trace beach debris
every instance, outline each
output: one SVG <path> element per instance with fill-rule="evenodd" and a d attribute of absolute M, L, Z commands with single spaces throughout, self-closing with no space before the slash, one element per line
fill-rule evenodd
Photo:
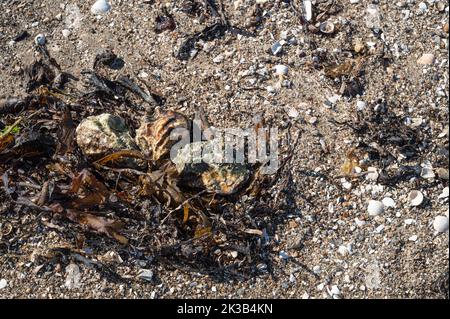
<path fill-rule="evenodd" d="M 421 205 L 424 199 L 424 197 L 421 191 L 417 190 L 412 190 L 409 194 L 408 199 L 410 203 L 411 206 L 416 207 Z"/>

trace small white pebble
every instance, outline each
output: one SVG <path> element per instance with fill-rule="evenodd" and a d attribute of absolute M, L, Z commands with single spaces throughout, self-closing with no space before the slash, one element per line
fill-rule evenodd
<path fill-rule="evenodd" d="M 389 197 L 385 197 L 382 201 L 385 207 L 395 207 L 395 203 L 393 199 Z"/>
<path fill-rule="evenodd" d="M 414 235 L 410 237 L 409 238 L 408 240 L 410 241 L 414 241 L 413 242 L 417 241 L 418 237 L 417 235 Z"/>
<path fill-rule="evenodd" d="M 276 74 L 279 75 L 286 75 L 288 72 L 288 67 L 284 65 L 276 65 L 274 68 Z"/>
<path fill-rule="evenodd" d="M 449 228 L 449 218 L 445 216 L 437 216 L 434 220 L 433 225 L 434 229 L 438 232 L 444 233 L 442 232 L 447 232 Z"/>
<path fill-rule="evenodd" d="M 7 287 L 8 283 L 7 283 L 6 279 L 1 279 L 0 282 L 0 289 L 5 289 L 3 288 Z"/>
<path fill-rule="evenodd" d="M 384 211 L 384 205 L 382 202 L 375 200 L 370 200 L 368 205 L 367 210 L 370 216 L 377 216 L 383 213 Z"/>

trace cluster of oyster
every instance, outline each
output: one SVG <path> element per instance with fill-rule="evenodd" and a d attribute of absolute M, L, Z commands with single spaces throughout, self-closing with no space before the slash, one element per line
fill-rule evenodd
<path fill-rule="evenodd" d="M 152 162 L 147 169 L 170 162 L 176 167 L 179 175 L 179 186 L 206 190 L 207 192 L 225 195 L 233 194 L 242 189 L 245 184 L 251 179 L 251 168 L 244 164 L 222 163 L 212 158 L 220 153 L 221 145 L 217 140 L 194 142 L 181 147 L 171 159 L 170 155 L 172 148 L 178 141 L 170 137 L 174 129 L 181 129 L 190 134 L 192 127 L 192 121 L 179 112 L 168 111 L 158 114 L 154 120 L 145 116 L 133 139 L 124 121 L 121 117 L 110 114 L 103 114 L 86 118 L 79 125 L 76 130 L 76 141 L 84 155 L 91 161 L 96 161 L 112 154 L 125 150 L 138 151 Z M 118 166 L 142 170 L 146 169 L 146 162 L 138 158 L 124 157 L 114 164 Z M 206 160 L 202 156 L 205 150 L 209 151 L 210 157 Z"/>

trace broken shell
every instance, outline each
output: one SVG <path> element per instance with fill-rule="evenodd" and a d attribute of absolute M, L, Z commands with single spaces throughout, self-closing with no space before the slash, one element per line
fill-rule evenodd
<path fill-rule="evenodd" d="M 442 232 L 447 232 L 449 228 L 449 221 L 448 217 L 444 216 L 437 216 L 434 220 L 433 224 L 433 228 L 438 232 L 444 233 Z"/>
<path fill-rule="evenodd" d="M 367 210 L 370 216 L 377 216 L 383 213 L 384 211 L 384 203 L 376 200 L 370 200 L 368 205 Z"/>
<path fill-rule="evenodd" d="M 46 38 L 44 34 L 39 34 L 35 37 L 35 41 L 36 45 L 45 45 L 46 42 Z"/>
<path fill-rule="evenodd" d="M 424 198 L 423 194 L 419 191 L 418 190 L 414 190 L 410 192 L 408 198 L 410 202 L 410 205 L 415 207 L 421 205 L 424 199 Z"/>
<path fill-rule="evenodd" d="M 335 27 L 334 23 L 333 23 L 329 21 L 325 21 L 320 24 L 319 29 L 322 33 L 327 34 L 331 34 L 335 32 Z"/>
<path fill-rule="evenodd" d="M 305 12 L 305 17 L 306 21 L 310 21 L 312 18 L 312 4 L 311 0 L 305 0 L 303 1 Z"/>
<path fill-rule="evenodd" d="M 442 193 L 437 197 L 440 199 L 448 198 L 449 196 L 449 187 L 445 187 L 442 191 Z"/>
<path fill-rule="evenodd" d="M 172 133 L 188 134 L 190 126 L 188 119 L 183 114 L 172 111 L 163 113 L 154 121 L 150 121 L 145 119 L 140 127 L 136 132 L 136 143 L 144 153 L 151 154 L 152 160 L 157 161 L 169 154 L 171 149 L 178 141 L 178 137 L 171 138 Z M 179 130 L 178 132 L 174 132 L 174 130 Z"/>
<path fill-rule="evenodd" d="M 85 156 L 92 160 L 97 160 L 122 150 L 139 150 L 131 137 L 123 119 L 117 116 L 105 113 L 100 115 L 87 117 L 79 125 L 76 130 L 76 140 L 78 145 Z M 130 167 L 141 167 L 143 164 L 135 158 L 125 158 L 120 161 L 120 165 Z"/>

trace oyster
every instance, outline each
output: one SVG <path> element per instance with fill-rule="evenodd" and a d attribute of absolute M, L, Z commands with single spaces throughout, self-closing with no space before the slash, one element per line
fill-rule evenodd
<path fill-rule="evenodd" d="M 119 151 L 126 150 L 139 150 L 130 134 L 122 118 L 108 113 L 105 113 L 100 115 L 87 117 L 78 126 L 76 130 L 76 139 L 77 143 L 84 155 L 90 159 L 95 161 Z M 124 166 L 134 168 L 141 168 L 145 166 L 142 161 L 134 158 L 124 158 L 119 161 L 121 166 Z"/>
<path fill-rule="evenodd" d="M 178 155 L 173 160 L 180 175 L 180 185 L 193 188 L 205 189 L 207 192 L 223 195 L 230 195 L 235 193 L 242 189 L 245 184 L 250 180 L 251 175 L 251 171 L 247 165 L 236 163 L 223 163 L 223 144 L 215 139 L 210 141 L 195 142 L 186 145 L 178 151 Z"/>
<path fill-rule="evenodd" d="M 155 121 L 150 121 L 145 119 L 140 127 L 136 132 L 136 143 L 144 153 L 151 154 L 152 160 L 157 161 L 168 155 L 173 145 L 177 143 L 177 140 L 171 140 L 170 135 L 174 129 L 185 129 L 187 133 L 189 130 L 190 124 L 188 119 L 183 114 L 172 111 L 163 112 Z"/>

